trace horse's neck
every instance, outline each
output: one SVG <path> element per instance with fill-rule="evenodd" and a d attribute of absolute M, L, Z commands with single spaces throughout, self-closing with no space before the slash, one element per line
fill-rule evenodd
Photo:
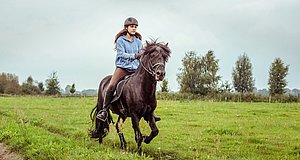
<path fill-rule="evenodd" d="M 141 79 L 143 79 L 141 83 L 142 83 L 142 88 L 146 89 L 144 90 L 146 95 L 155 95 L 156 87 L 157 83 L 155 79 L 152 78 L 154 77 L 150 77 L 150 78 L 145 76 Z"/>
<path fill-rule="evenodd" d="M 135 74 L 134 78 L 135 78 L 139 79 L 141 87 L 141 89 L 145 95 L 150 96 L 155 95 L 156 88 L 157 82 L 153 76 L 149 73 L 140 65 L 138 69 Z"/>

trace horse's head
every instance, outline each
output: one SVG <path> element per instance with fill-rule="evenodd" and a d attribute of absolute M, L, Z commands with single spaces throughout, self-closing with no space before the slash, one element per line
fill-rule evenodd
<path fill-rule="evenodd" d="M 167 44 L 161 43 L 156 42 L 156 40 L 152 40 L 151 42 L 146 41 L 146 47 L 143 49 L 144 51 L 141 62 L 141 64 L 145 70 L 153 76 L 154 76 L 155 80 L 157 81 L 161 81 L 164 79 L 165 75 L 165 63 L 167 62 L 171 52 L 168 46 L 168 42 Z"/>

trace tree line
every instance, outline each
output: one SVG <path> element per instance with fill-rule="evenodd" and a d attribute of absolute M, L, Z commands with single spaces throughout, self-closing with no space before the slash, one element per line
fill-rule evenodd
<path fill-rule="evenodd" d="M 41 82 L 35 81 L 31 75 L 27 78 L 27 80 L 20 85 L 19 82 L 18 78 L 19 77 L 14 74 L 8 73 L 1 73 L 0 76 L 0 94 L 4 94 L 25 95 L 61 95 L 60 82 L 57 75 L 57 72 L 52 72 L 49 77 L 45 80 L 45 83 Z M 71 94 L 75 93 L 76 89 L 75 88 L 75 84 L 73 83 L 69 91 Z"/>
<path fill-rule="evenodd" d="M 228 81 L 222 81 L 220 75 L 218 75 L 219 67 L 219 61 L 212 50 L 209 50 L 205 55 L 199 55 L 194 51 L 186 52 L 182 60 L 182 65 L 177 76 L 177 80 L 180 87 L 179 94 L 186 95 L 192 95 L 192 97 L 206 97 L 210 98 L 219 97 L 225 95 L 225 100 L 238 94 L 238 99 L 253 97 L 253 91 L 255 84 L 254 78 L 252 72 L 252 64 L 246 52 L 239 56 L 232 71 L 232 84 Z M 57 76 L 57 72 L 52 72 L 49 77 L 45 81 L 45 83 L 35 81 L 30 75 L 26 81 L 19 85 L 18 77 L 16 75 L 8 73 L 2 73 L 0 76 L 0 94 L 9 94 L 32 95 L 38 95 L 42 94 L 47 95 L 61 95 L 60 83 Z M 286 65 L 280 58 L 276 58 L 271 64 L 270 63 L 268 84 L 269 98 L 275 97 L 275 99 L 279 97 L 280 98 L 284 95 L 287 84 L 286 77 L 288 75 L 289 65 Z M 168 81 L 164 80 L 161 85 L 161 92 L 167 93 L 171 90 L 168 89 Z M 75 84 L 72 84 L 72 86 L 68 85 L 68 90 L 72 95 L 75 91 Z M 250 98 L 251 101 L 254 98 Z"/>
<path fill-rule="evenodd" d="M 231 84 L 227 81 L 225 83 L 221 81 L 221 76 L 217 74 L 219 67 L 218 63 L 220 59 L 216 59 L 214 52 L 210 50 L 203 56 L 199 56 L 193 51 L 187 52 L 182 60 L 182 68 L 179 69 L 180 73 L 177 76 L 178 83 L 180 84 L 180 92 L 187 93 L 206 95 L 219 92 L 228 92 L 235 91 L 242 94 L 248 93 L 252 93 L 254 88 L 255 83 L 252 72 L 252 64 L 249 58 L 246 53 L 239 56 L 232 71 L 232 83 L 233 89 L 230 88 Z M 270 95 L 280 95 L 284 94 L 284 90 L 287 85 L 286 76 L 288 75 L 289 65 L 285 65 L 283 61 L 279 58 L 275 58 L 275 59 L 270 66 L 269 73 L 268 85 Z"/>
<path fill-rule="evenodd" d="M 199 97 L 203 96 L 210 97 L 218 97 L 220 94 L 227 95 L 227 97 L 233 96 L 229 93 L 238 93 L 238 96 L 242 97 L 246 97 L 253 96 L 253 91 L 255 83 L 254 78 L 252 72 L 252 64 L 249 58 L 245 52 L 239 56 L 232 71 L 232 84 L 228 81 L 223 82 L 220 75 L 218 75 L 219 65 L 219 59 L 215 58 L 214 51 L 210 50 L 204 55 L 198 55 L 193 51 L 186 52 L 184 57 L 182 60 L 182 66 L 179 70 L 179 73 L 177 75 L 177 80 L 179 84 L 180 88 L 179 93 L 183 94 L 186 93 L 194 95 L 199 95 L 195 97 Z M 281 99 L 284 94 L 287 83 L 286 76 L 288 75 L 289 65 L 286 65 L 280 58 L 276 58 L 271 64 L 269 70 L 268 82 L 269 98 L 275 97 L 276 98 L 280 97 Z M 163 82 L 161 86 L 161 91 L 166 93 L 166 90 L 168 82 Z"/>

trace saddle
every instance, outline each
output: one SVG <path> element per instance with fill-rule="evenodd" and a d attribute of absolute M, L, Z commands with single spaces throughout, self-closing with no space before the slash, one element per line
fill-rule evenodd
<path fill-rule="evenodd" d="M 115 90 L 112 101 L 110 102 L 112 103 L 118 101 L 121 96 L 124 86 L 128 81 L 131 75 L 127 75 L 129 76 L 126 76 L 119 82 L 118 83 Z"/>

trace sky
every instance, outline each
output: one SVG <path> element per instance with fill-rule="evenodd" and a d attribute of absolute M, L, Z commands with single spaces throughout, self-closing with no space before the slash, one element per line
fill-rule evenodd
<path fill-rule="evenodd" d="M 175 0 L 169 1 L 153 0 L 149 1 L 141 0 L 130 0 L 124 1 L 108 0 L 0 0 L 0 72 L 17 74 L 20 83 L 25 82 L 28 76 L 32 76 L 35 81 L 44 82 L 55 70 L 60 81 L 60 85 L 63 89 L 70 84 L 75 83 L 77 90 L 90 89 L 97 89 L 101 79 L 115 70 L 114 36 L 123 28 L 124 20 L 129 17 L 135 17 L 139 22 L 138 32 L 142 33 L 143 41 L 158 38 L 158 41 L 168 42 L 172 53 L 166 68 L 166 77 L 171 91 L 178 91 L 179 87 L 176 76 L 182 66 L 181 61 L 187 51 L 194 51 L 199 55 L 203 55 L 212 49 L 219 62 L 220 69 L 218 73 L 223 81 L 232 81 L 232 71 L 239 56 L 246 52 L 252 64 L 255 87 L 259 89 L 268 88 L 269 68 L 276 57 L 281 58 L 285 64 L 289 66 L 289 73 L 286 78 L 290 89 L 299 88 L 300 71 L 300 0 L 254 0 L 250 1 L 238 0 L 219 1 L 215 0 Z"/>

